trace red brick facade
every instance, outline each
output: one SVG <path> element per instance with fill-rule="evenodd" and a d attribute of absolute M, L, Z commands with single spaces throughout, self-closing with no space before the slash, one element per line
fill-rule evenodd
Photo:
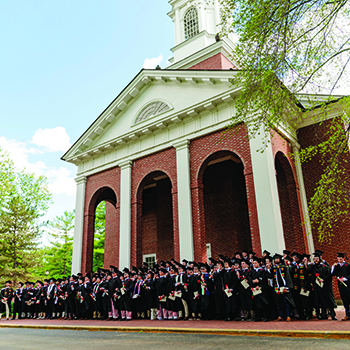
<path fill-rule="evenodd" d="M 301 203 L 300 192 L 293 156 L 292 157 L 293 151 L 291 144 L 287 140 L 277 132 L 272 132 L 272 148 L 275 161 L 275 166 L 279 197 L 284 235 L 286 249 L 291 251 L 308 252 L 308 248 L 305 228 L 303 224 L 304 221 Z"/>
<path fill-rule="evenodd" d="M 193 228 L 194 240 L 194 259 L 200 261 L 206 259 L 206 244 L 210 242 L 212 255 L 216 256 L 221 253 L 232 257 L 236 250 L 251 249 L 260 254 L 261 248 L 250 151 L 245 125 L 224 135 L 223 130 L 192 140 L 189 146 L 190 158 L 190 172 Z M 177 179 L 175 148 L 170 148 L 136 160 L 132 163 L 131 194 L 131 265 L 141 265 L 143 255 L 156 253 L 159 259 L 180 258 L 179 245 Z M 88 177 L 86 185 L 82 261 L 82 272 L 90 271 L 92 266 L 94 219 L 96 206 L 102 201 L 106 200 L 106 223 L 105 266 L 118 265 L 119 249 L 119 228 L 120 168 L 117 167 Z M 274 132 L 272 144 L 286 246 L 289 250 L 308 251 L 301 209 L 299 188 L 294 161 L 291 155 L 293 147 L 280 135 Z M 315 247 L 325 250 L 325 259 L 335 262 L 335 252 L 340 251 L 350 252 L 350 240 L 348 220 L 339 224 L 336 237 L 331 245 L 318 243 L 317 232 L 313 232 Z M 304 181 L 308 200 L 311 198 L 316 184 L 322 173 L 322 167 L 319 159 L 315 158 L 311 162 L 303 164 Z M 299 140 L 302 147 L 322 141 L 328 124 L 324 122 L 321 126 L 315 125 L 304 128 L 299 131 Z"/>
<path fill-rule="evenodd" d="M 133 162 L 132 171 L 131 200 L 132 212 L 131 235 L 131 260 L 132 264 L 142 264 L 142 254 L 158 253 L 159 258 L 179 258 L 179 234 L 178 230 L 177 197 L 176 155 L 175 148 L 171 148 L 140 159 Z M 154 190 L 156 198 L 152 200 L 158 203 L 149 203 L 148 209 L 151 212 L 142 213 L 142 209 L 146 209 L 143 205 L 143 199 L 147 201 L 147 194 L 150 190 L 144 191 L 144 187 L 148 184 L 151 179 L 162 176 L 166 175 L 170 181 L 171 191 L 168 196 L 164 196 L 159 189 Z M 172 211 L 172 223 L 167 222 L 162 218 L 162 214 L 167 214 L 165 218 L 169 218 L 169 211 Z M 164 189 L 164 181 L 157 181 L 157 186 Z M 143 220 L 150 223 L 152 226 L 146 229 Z M 157 243 L 150 244 L 146 239 L 155 239 Z M 170 252 L 166 252 L 171 244 L 169 243 L 173 243 Z M 169 198 L 172 205 L 169 209 Z M 169 238 L 169 232 L 173 234 Z M 169 257 L 168 253 L 174 253 Z M 144 234 L 145 240 L 141 239 Z M 145 192 L 145 197 L 143 198 L 143 192 Z M 173 231 L 168 231 L 172 227 Z"/>
<path fill-rule="evenodd" d="M 191 180 L 192 202 L 193 225 L 195 260 L 206 260 L 206 243 L 212 243 L 212 255 L 217 256 L 221 249 L 226 250 L 228 255 L 233 255 L 236 250 L 243 249 L 252 249 L 258 253 L 261 253 L 261 247 L 257 214 L 254 185 L 253 181 L 249 142 L 247 138 L 247 131 L 244 126 L 240 126 L 239 131 L 233 130 L 224 137 L 222 130 L 212 134 L 191 141 L 190 148 L 190 164 Z M 228 227 L 229 223 L 226 220 L 224 227 L 220 226 L 215 227 L 212 223 L 205 219 L 206 215 L 216 215 L 208 205 L 209 201 L 209 194 L 204 195 L 205 183 L 203 185 L 203 178 L 206 172 L 207 165 L 216 158 L 225 156 L 232 155 L 239 159 L 242 163 L 240 172 L 236 170 L 236 175 L 241 180 L 238 190 L 246 193 L 246 199 L 243 206 L 244 229 L 240 228 L 239 233 L 237 232 L 231 242 L 224 247 L 224 238 L 222 235 L 229 232 Z M 225 199 L 225 193 L 218 193 L 214 186 L 207 183 L 214 199 L 218 204 L 226 201 L 228 205 L 225 209 L 230 221 L 237 221 L 237 215 L 242 213 L 234 210 L 235 204 L 232 198 L 229 200 Z M 221 179 L 227 184 L 232 183 L 232 179 Z M 213 174 L 210 182 L 216 182 Z M 245 181 L 241 182 L 244 176 Z M 231 171 L 232 176 L 235 171 Z M 230 165 L 224 165 L 225 168 Z"/>
<path fill-rule="evenodd" d="M 119 218 L 120 178 L 120 168 L 118 167 L 88 177 L 86 185 L 85 198 L 84 221 L 82 259 L 82 271 L 85 272 L 92 270 L 93 258 L 93 246 L 94 230 L 95 210 L 98 204 L 102 201 L 106 201 L 105 243 L 105 267 L 111 265 L 118 265 L 119 261 Z"/>
<path fill-rule="evenodd" d="M 350 258 L 350 218 L 348 217 L 343 221 L 339 220 L 335 230 L 335 235 L 332 239 L 331 244 L 328 242 L 320 243 L 318 237 L 317 229 L 312 230 L 315 248 L 316 249 L 320 249 L 324 251 L 324 259 L 330 263 L 334 263 L 336 260 L 336 252 L 346 252 Z M 304 178 L 304 182 L 308 202 L 314 194 L 315 187 L 320 178 L 324 168 L 321 163 L 321 156 L 316 156 L 310 161 L 302 164 Z M 315 145 L 327 139 L 327 132 L 332 121 L 326 121 L 321 124 L 316 124 L 300 129 L 298 133 L 299 142 L 302 148 L 306 147 L 310 145 Z M 347 173 L 350 173 L 350 156 L 348 151 L 345 158 L 348 162 L 341 165 L 345 167 Z"/>
<path fill-rule="evenodd" d="M 219 53 L 187 69 L 195 70 L 196 69 L 209 69 L 207 70 L 213 69 L 217 70 L 218 69 L 224 70 L 228 70 L 232 68 L 236 70 L 236 68 L 232 62 L 225 57 L 222 53 Z"/>

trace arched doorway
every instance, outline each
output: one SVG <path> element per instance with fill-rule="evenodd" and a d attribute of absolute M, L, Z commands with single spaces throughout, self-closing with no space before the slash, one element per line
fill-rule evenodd
<path fill-rule="evenodd" d="M 151 264 L 157 259 L 162 260 L 170 260 L 174 255 L 174 240 L 173 209 L 172 184 L 170 179 L 164 172 L 156 171 L 146 176 L 141 183 L 138 190 L 139 206 L 138 204 L 137 245 L 137 264 L 140 265 L 143 261 Z"/>
<path fill-rule="evenodd" d="M 207 254 L 216 257 L 220 254 L 226 255 L 232 257 L 236 251 L 240 251 L 244 249 L 251 249 L 252 245 L 249 220 L 249 216 L 244 168 L 242 161 L 237 155 L 229 151 L 220 151 L 211 155 L 204 163 L 199 175 L 199 183 L 202 182 L 203 194 L 203 201 L 205 232 L 205 241 Z"/>
<path fill-rule="evenodd" d="M 93 194 L 88 207 L 88 213 L 85 214 L 85 225 L 88 227 L 84 230 L 87 236 L 83 243 L 87 246 L 83 248 L 82 263 L 82 272 L 86 272 L 93 271 L 94 267 L 106 268 L 110 265 L 117 265 L 119 258 L 119 234 L 118 221 L 119 209 L 115 192 L 110 187 L 102 187 Z M 102 225 L 97 233 L 96 238 L 99 238 L 99 244 L 96 243 L 95 236 L 96 212 L 97 208 L 99 208 L 100 223 Z M 95 257 L 99 256 L 98 267 L 94 262 L 94 254 Z M 96 250 L 99 249 L 99 255 L 96 255 L 95 247 L 96 245 Z M 100 244 L 104 241 L 104 246 Z"/>
<path fill-rule="evenodd" d="M 297 251 L 301 253 L 305 252 L 306 243 L 305 243 L 299 205 L 296 182 L 293 173 L 291 166 L 285 155 L 281 152 L 277 152 L 275 159 L 275 163 L 276 175 L 282 220 L 284 235 L 286 249 L 293 251 Z"/>

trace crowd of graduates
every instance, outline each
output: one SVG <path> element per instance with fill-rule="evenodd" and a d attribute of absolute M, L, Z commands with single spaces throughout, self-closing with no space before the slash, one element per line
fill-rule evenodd
<path fill-rule="evenodd" d="M 51 319 L 95 319 L 128 321 L 138 318 L 156 320 L 200 320 L 223 319 L 227 321 L 289 321 L 293 319 L 308 320 L 313 318 L 337 320 L 335 310 L 337 306 L 334 297 L 332 283 L 333 278 L 337 278 L 340 295 L 346 311 L 344 321 L 350 320 L 350 266 L 345 260 L 346 256 L 342 253 L 337 253 L 337 262 L 331 265 L 322 258 L 323 251 L 316 251 L 312 260 L 310 255 L 283 251 L 283 255 L 276 254 L 272 257 L 266 249 L 260 259 L 254 252 L 237 252 L 233 258 L 221 255 L 217 259 L 209 258 L 207 264 L 184 260 L 180 263 L 174 260 L 157 262 L 149 267 L 146 263 L 141 267 L 124 268 L 123 271 L 112 265 L 109 269 L 98 269 L 95 273 L 79 274 L 57 279 L 52 278 L 42 281 L 19 283 L 16 289 L 12 289 L 12 281 L 6 281 L 6 287 L 0 290 L 0 314 L 5 313 L 6 319 L 10 319 L 10 313 L 13 305 L 12 318 Z"/>

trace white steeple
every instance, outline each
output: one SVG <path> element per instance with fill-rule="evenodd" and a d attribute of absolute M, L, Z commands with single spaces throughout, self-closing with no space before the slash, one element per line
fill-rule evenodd
<path fill-rule="evenodd" d="M 169 2 L 172 7 L 172 11 L 167 14 L 172 18 L 174 24 L 175 40 L 175 46 L 172 50 L 174 54 L 174 58 L 172 59 L 172 63 L 175 63 L 195 53 L 216 42 L 215 36 L 220 30 L 220 7 L 219 0 L 170 0 Z"/>

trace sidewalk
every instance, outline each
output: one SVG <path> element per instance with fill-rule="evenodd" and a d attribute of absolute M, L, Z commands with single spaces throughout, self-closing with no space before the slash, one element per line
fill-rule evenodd
<path fill-rule="evenodd" d="M 76 330 L 105 331 L 128 332 L 147 332 L 180 333 L 195 333 L 216 334 L 239 335 L 279 336 L 290 337 L 308 337 L 344 339 L 350 339 L 350 321 L 341 322 L 341 320 L 344 316 L 344 309 L 337 308 L 337 315 L 338 321 L 313 319 L 308 321 L 274 322 L 239 322 L 233 321 L 229 322 L 221 321 L 179 321 L 137 320 L 127 321 L 73 320 L 69 321 L 65 320 L 11 320 L 7 321 L 3 319 L 0 322 L 0 328 L 34 328 L 53 329 Z"/>

